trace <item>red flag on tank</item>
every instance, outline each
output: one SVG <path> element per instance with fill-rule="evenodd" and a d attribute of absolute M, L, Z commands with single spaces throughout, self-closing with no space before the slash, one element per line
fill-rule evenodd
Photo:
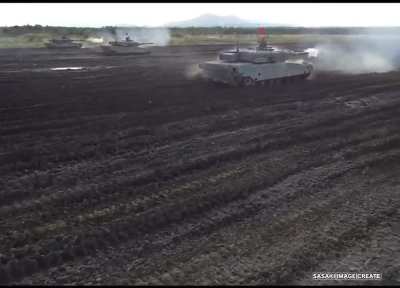
<path fill-rule="evenodd" d="M 267 32 L 266 34 L 266 30 L 265 27 L 261 27 L 259 28 L 258 29 L 258 34 L 261 36 L 266 36 Z"/>
<path fill-rule="evenodd" d="M 266 29 L 264 27 L 260 27 L 259 29 L 258 27 L 257 34 L 258 42 L 261 48 L 262 47 L 266 47 L 267 45 L 267 36 Z"/>

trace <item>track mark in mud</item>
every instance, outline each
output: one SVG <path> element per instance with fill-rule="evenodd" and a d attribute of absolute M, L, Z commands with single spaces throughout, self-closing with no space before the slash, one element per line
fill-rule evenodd
<path fill-rule="evenodd" d="M 398 73 L 354 76 L 322 74 L 311 81 L 269 89 L 216 89 L 199 80 L 182 79 L 186 66 L 206 60 L 212 51 L 201 51 L 202 47 L 186 47 L 179 50 L 192 57 L 170 57 L 173 53 L 167 48 L 160 57 L 142 59 L 131 57 L 87 57 L 83 55 L 37 55 L 28 61 L 44 62 L 37 66 L 22 63 L 8 66 L 17 69 L 66 66 L 119 66 L 116 70 L 78 72 L 85 77 L 79 80 L 74 72 L 0 74 L 0 84 L 5 95 L 0 98 L 0 132 L 1 136 L 0 158 L 1 240 L 0 277 L 11 283 L 73 283 L 123 284 L 120 279 L 126 279 L 124 284 L 188 284 L 276 284 L 298 283 L 313 269 L 332 266 L 336 258 L 367 262 L 357 255 L 357 247 L 374 243 L 390 218 L 397 217 L 398 162 L 400 156 Z M 384 267 L 392 257 L 383 250 L 381 257 L 372 267 Z M 395 239 L 394 233 L 389 233 L 388 244 Z M 12 60 L 2 56 L 5 65 Z M 318 229 L 318 223 L 323 223 L 325 230 Z"/>

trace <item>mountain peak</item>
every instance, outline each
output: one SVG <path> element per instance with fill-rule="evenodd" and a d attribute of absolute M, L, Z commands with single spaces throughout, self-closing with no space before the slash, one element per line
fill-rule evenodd
<path fill-rule="evenodd" d="M 183 21 L 174 22 L 166 24 L 166 26 L 171 27 L 213 27 L 217 26 L 228 27 L 254 27 L 258 25 L 257 23 L 251 22 L 240 18 L 234 15 L 221 16 L 210 13 L 206 13 L 192 19 L 187 20 Z"/>

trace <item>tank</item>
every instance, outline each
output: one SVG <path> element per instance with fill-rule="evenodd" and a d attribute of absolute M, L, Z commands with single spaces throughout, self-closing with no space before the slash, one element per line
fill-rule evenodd
<path fill-rule="evenodd" d="M 82 46 L 82 44 L 80 43 L 76 43 L 76 40 L 69 39 L 68 37 L 64 36 L 60 38 L 62 39 L 49 39 L 51 40 L 47 43 L 45 43 L 45 45 L 46 47 L 51 49 L 58 48 L 64 49 L 67 48 L 81 48 Z"/>
<path fill-rule="evenodd" d="M 150 50 L 140 47 L 142 45 L 154 44 L 155 43 L 147 42 L 137 42 L 130 39 L 129 35 L 126 35 L 125 40 L 123 41 L 110 41 L 108 44 L 110 45 L 102 45 L 100 46 L 104 54 L 109 55 L 121 55 L 142 54 L 149 54 Z"/>
<path fill-rule="evenodd" d="M 275 48 L 268 46 L 265 37 L 261 37 L 258 47 L 252 48 L 239 49 L 238 45 L 236 49 L 220 52 L 218 61 L 210 61 L 200 64 L 199 67 L 202 71 L 202 75 L 206 78 L 214 82 L 238 86 L 269 85 L 281 82 L 289 82 L 292 80 L 305 79 L 313 72 L 313 65 L 308 61 L 308 52 L 297 52 L 289 50 Z"/>

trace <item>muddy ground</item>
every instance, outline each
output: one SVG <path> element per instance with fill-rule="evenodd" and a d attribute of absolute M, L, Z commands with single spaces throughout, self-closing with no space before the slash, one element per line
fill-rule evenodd
<path fill-rule="evenodd" d="M 3 49 L 0 54 L 0 279 L 3 284 L 220 284 L 342 284 L 338 282 L 318 282 L 312 279 L 312 272 L 356 272 L 382 273 L 383 279 L 368 284 L 399 284 L 400 248 L 400 72 L 354 75 L 331 73 L 316 73 L 311 80 L 273 87 L 234 88 L 214 86 L 197 77 L 195 65 L 203 61 L 214 59 L 222 46 L 159 47 L 149 56 L 103 56 L 88 50 L 49 52 L 43 49 Z M 53 71 L 49 68 L 68 67 L 86 67 L 82 70 Z M 354 281 L 343 284 L 359 284 Z"/>

